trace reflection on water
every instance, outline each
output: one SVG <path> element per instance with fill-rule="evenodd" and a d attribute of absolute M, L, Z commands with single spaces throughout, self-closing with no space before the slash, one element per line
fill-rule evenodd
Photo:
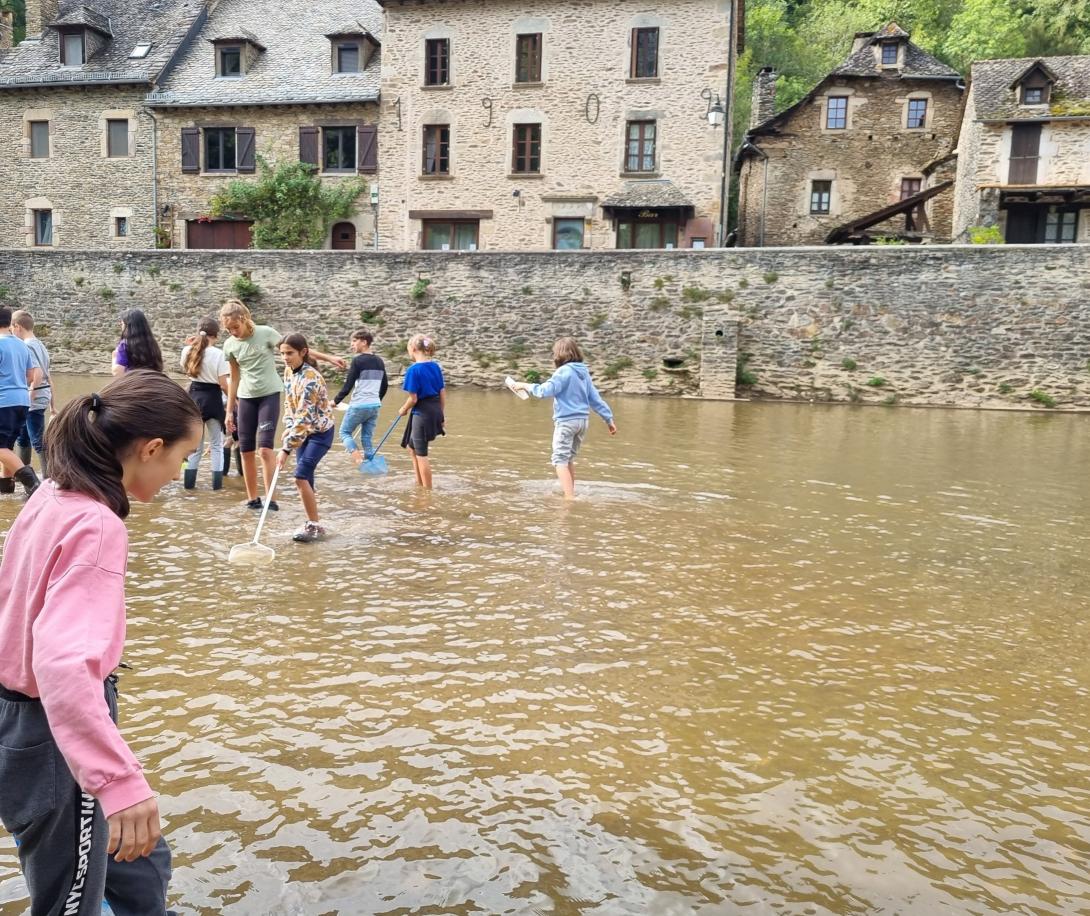
<path fill-rule="evenodd" d="M 1090 431 L 1084 417 L 620 400 L 616 441 L 595 424 L 581 466 L 583 500 L 564 506 L 549 475 L 549 408 L 496 393 L 457 390 L 451 395 L 449 437 L 435 444 L 436 493 L 415 493 L 406 456 L 393 447 L 389 478 L 359 478 L 338 448 L 319 470 L 320 497 L 334 538 L 320 546 L 289 543 L 302 514 L 288 492 L 267 530 L 279 562 L 272 572 L 225 569 L 228 546 L 249 538 L 254 522 L 236 477 L 223 494 L 174 488 L 133 514 L 124 731 L 153 776 L 176 856 L 173 902 L 183 914 L 599 913 L 1074 913 L 1090 911 L 1090 642 L 1087 507 Z M 21 883 L 7 837 L 0 846 L 0 907 L 20 913 Z M 5 527 L 21 503 L 5 496 L 0 516 Z"/>

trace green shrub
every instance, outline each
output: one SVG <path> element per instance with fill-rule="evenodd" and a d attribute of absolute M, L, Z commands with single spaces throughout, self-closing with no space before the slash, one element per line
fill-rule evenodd
<path fill-rule="evenodd" d="M 748 363 L 752 358 L 752 354 L 748 353 L 739 354 L 736 366 L 736 384 L 742 386 L 751 386 L 757 384 L 757 375 L 748 368 Z"/>
<path fill-rule="evenodd" d="M 728 304 L 733 301 L 735 297 L 735 293 L 730 290 L 725 290 L 720 292 L 716 296 L 716 301 L 722 304 Z"/>
<path fill-rule="evenodd" d="M 658 296 L 651 300 L 649 307 L 650 311 L 655 312 L 660 312 L 666 309 L 670 306 L 670 299 L 664 296 Z"/>
<path fill-rule="evenodd" d="M 35 324 L 34 332 L 37 337 L 44 339 L 50 336 L 51 329 L 48 324 L 40 323 Z"/>
<path fill-rule="evenodd" d="M 418 278 L 414 283 L 410 290 L 410 298 L 414 301 L 420 301 L 425 297 L 432 282 L 429 278 Z"/>
<path fill-rule="evenodd" d="M 853 371 L 857 369 L 858 365 L 854 359 L 846 357 L 841 361 L 841 368 L 847 371 Z"/>
<path fill-rule="evenodd" d="M 648 368 L 643 370 L 642 375 L 646 380 L 651 381 L 657 378 L 658 374 L 658 370 L 654 368 Z"/>
<path fill-rule="evenodd" d="M 1033 389 L 1029 394 L 1029 398 L 1033 401 L 1047 408 L 1054 408 L 1058 405 L 1056 399 L 1041 389 Z"/>
<path fill-rule="evenodd" d="M 121 274 L 124 270 L 123 264 L 119 263 L 113 263 L 113 269 L 116 274 Z"/>
<path fill-rule="evenodd" d="M 703 302 L 711 298 L 712 294 L 711 292 L 699 286 L 695 285 L 682 288 L 682 298 L 685 302 L 696 303 Z"/>
<path fill-rule="evenodd" d="M 770 271 L 763 274 L 763 278 L 765 283 L 769 285 L 775 284 L 779 278 L 778 272 Z"/>
<path fill-rule="evenodd" d="M 533 291 L 532 287 L 528 285 L 524 285 L 520 290 L 521 294 L 527 296 L 532 295 Z"/>
<path fill-rule="evenodd" d="M 702 317 L 703 313 L 703 309 L 697 306 L 687 305 L 678 310 L 678 316 L 685 320 L 690 320 L 698 317 Z"/>
<path fill-rule="evenodd" d="M 153 265 L 147 269 L 147 272 L 150 277 L 154 278 L 158 277 L 161 273 L 161 268 L 155 265 Z"/>
<path fill-rule="evenodd" d="M 665 279 L 661 277 L 654 279 L 654 288 L 657 290 L 661 290 L 665 287 L 666 283 Z"/>
<path fill-rule="evenodd" d="M 616 379 L 622 371 L 633 366 L 633 360 L 625 355 L 607 364 L 603 371 L 603 376 L 608 379 Z"/>
<path fill-rule="evenodd" d="M 744 289 L 748 288 L 749 284 L 749 280 L 743 277 L 739 280 L 738 285 L 740 289 Z"/>
<path fill-rule="evenodd" d="M 525 381 L 532 384 L 539 384 L 544 380 L 544 376 L 542 372 L 534 369 L 524 371 L 523 376 Z"/>
<path fill-rule="evenodd" d="M 887 383 L 886 379 L 880 376 L 876 376 L 869 379 L 866 383 L 869 387 L 878 388 L 884 387 Z"/>
<path fill-rule="evenodd" d="M 978 245 L 991 245 L 1004 244 L 1005 240 L 998 226 L 977 226 L 969 228 L 969 235 L 971 244 Z"/>
<path fill-rule="evenodd" d="M 180 291 L 182 287 L 180 283 L 175 282 L 171 282 L 168 286 L 168 290 L 171 292 L 176 292 Z"/>
<path fill-rule="evenodd" d="M 257 298 L 260 294 L 260 289 L 250 278 L 243 274 L 240 274 L 232 280 L 231 288 L 236 298 L 244 302 L 251 302 Z"/>
<path fill-rule="evenodd" d="M 898 402 L 898 396 L 895 394 L 891 394 L 884 399 L 881 403 L 885 406 L 895 406 Z"/>
<path fill-rule="evenodd" d="M 98 290 L 99 297 L 106 301 L 110 301 L 114 299 L 116 295 L 114 291 L 108 287 L 104 286 Z"/>
<path fill-rule="evenodd" d="M 1008 395 L 1012 393 L 1014 389 L 1010 384 L 1003 382 L 1005 383 L 1000 383 L 997 387 L 998 393 L 1001 395 Z"/>
<path fill-rule="evenodd" d="M 873 240 L 873 244 L 880 246 L 902 246 L 906 245 L 905 240 L 891 236 L 880 236 Z"/>

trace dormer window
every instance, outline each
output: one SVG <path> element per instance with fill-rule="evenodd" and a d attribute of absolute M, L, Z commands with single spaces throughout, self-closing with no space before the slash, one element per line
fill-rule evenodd
<path fill-rule="evenodd" d="M 895 42 L 883 42 L 881 45 L 881 61 L 883 66 L 896 66 L 898 62 L 899 52 L 899 43 Z"/>
<path fill-rule="evenodd" d="M 1056 80 L 1054 73 L 1041 61 L 1036 61 L 1013 82 L 1010 88 L 1016 92 L 1018 100 L 1021 105 L 1031 106 L 1049 104 L 1051 96 L 1051 89 Z"/>
<path fill-rule="evenodd" d="M 365 71 L 375 53 L 381 47 L 380 43 L 368 30 L 358 23 L 349 23 L 340 29 L 325 36 L 330 41 L 332 54 L 331 67 L 333 74 L 357 74 Z"/>
<path fill-rule="evenodd" d="M 113 40 L 108 18 L 87 6 L 77 6 L 49 24 L 50 28 L 56 31 L 58 38 L 60 64 L 66 68 L 75 68 L 82 67 L 104 49 Z"/>
<path fill-rule="evenodd" d="M 63 32 L 60 37 L 61 41 L 61 64 L 66 67 L 82 67 L 86 62 L 86 48 L 84 31 Z"/>
<path fill-rule="evenodd" d="M 252 70 L 261 54 L 266 50 L 256 37 L 248 32 L 242 30 L 210 40 L 215 49 L 216 77 L 228 79 L 239 79 Z"/>
<path fill-rule="evenodd" d="M 1042 87 L 1023 87 L 1023 104 L 1030 105 L 1041 104 L 1046 101 L 1044 97 L 1045 89 Z"/>

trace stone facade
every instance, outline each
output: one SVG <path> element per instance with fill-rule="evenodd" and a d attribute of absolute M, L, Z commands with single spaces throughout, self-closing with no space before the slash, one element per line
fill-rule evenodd
<path fill-rule="evenodd" d="M 901 200 L 906 181 L 916 181 L 921 192 L 929 187 L 927 166 L 951 150 L 959 122 L 962 91 L 955 74 L 903 38 L 899 39 L 899 64 L 884 68 L 879 65 L 882 43 L 869 34 L 858 37 L 852 56 L 797 104 L 750 130 L 736 161 L 740 173 L 738 245 L 748 247 L 822 244 L 833 230 Z M 950 239 L 953 195 L 948 191 L 926 204 L 930 229 L 923 237 L 936 242 Z M 905 215 L 874 225 L 871 235 L 894 235 L 906 231 Z M 909 127 L 909 108 L 914 100 L 926 101 L 925 118 L 921 127 Z M 829 113 L 830 99 L 847 99 L 842 128 Z M 763 112 L 768 109 L 768 84 L 758 79 L 755 101 Z M 816 182 L 829 182 L 827 199 L 815 201 Z"/>
<path fill-rule="evenodd" d="M 655 205 L 666 181 L 670 192 L 691 205 L 676 244 L 687 248 L 695 237 L 712 247 L 720 210 L 724 130 L 709 128 L 703 90 L 722 96 L 726 83 L 730 4 L 721 0 L 672 0 L 650 7 L 634 0 L 584 2 L 553 0 L 530 11 L 513 0 L 457 0 L 447 3 L 387 3 L 382 74 L 380 237 L 384 246 L 410 250 L 422 247 L 422 217 L 479 219 L 478 249 L 551 249 L 555 219 L 583 221 L 583 248 L 599 249 L 617 246 L 617 213 L 663 212 Z M 628 175 L 625 166 L 626 122 L 654 121 L 658 129 L 653 172 Z M 541 157 L 540 174 L 513 174 L 513 126 L 540 125 Z M 658 76 L 646 79 L 631 79 L 633 29 L 659 29 Z M 449 175 L 422 175 L 424 126 L 448 126 L 450 139 Z M 516 82 L 516 40 L 521 33 L 542 35 L 541 79 L 524 85 Z M 425 87 L 425 50 L 428 39 L 446 39 L 450 53 L 448 84 Z M 614 195 L 625 195 L 633 210 L 604 212 L 603 207 Z"/>
<path fill-rule="evenodd" d="M 118 309 L 131 305 L 146 309 L 168 355 L 178 351 L 200 317 L 216 311 L 238 275 L 247 271 L 262 292 L 253 306 L 258 317 L 283 331 L 300 330 L 322 349 L 345 351 L 350 331 L 364 323 L 376 331 L 377 347 L 396 374 L 404 365 L 404 341 L 414 332 L 428 332 L 440 341 L 442 362 L 453 384 L 500 385 L 505 374 L 549 373 L 551 342 L 564 333 L 581 339 L 598 382 L 606 391 L 731 397 L 739 365 L 753 377 L 737 389 L 740 396 L 886 404 L 1033 407 L 1053 397 L 1060 407 L 1090 407 L 1090 246 L 946 246 L 635 252 L 503 253 L 155 252 L 0 250 L 0 293 L 7 302 L 29 306 L 41 324 L 58 371 L 109 371 Z"/>
<path fill-rule="evenodd" d="M 970 228 L 997 226 L 1005 239 L 1017 241 L 1033 241 L 1015 233 L 1009 222 L 1012 213 L 1040 210 L 1069 210 L 1075 219 L 1074 236 L 1067 241 L 1090 242 L 1090 56 L 986 61 L 975 63 L 958 144 L 957 188 L 953 230 L 956 242 L 968 241 Z M 1036 167 L 1031 176 L 1012 174 L 1012 149 L 1014 133 L 1022 124 L 1039 132 Z M 1047 86 L 1048 97 L 1040 104 L 1023 104 L 1022 85 L 1026 81 Z M 1042 65 L 1054 81 L 1036 68 Z"/>

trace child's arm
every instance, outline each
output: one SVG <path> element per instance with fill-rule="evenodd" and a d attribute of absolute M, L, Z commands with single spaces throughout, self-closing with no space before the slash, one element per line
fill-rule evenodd
<path fill-rule="evenodd" d="M 446 425 L 446 413 L 447 393 L 445 387 L 439 391 L 440 407 L 441 411 L 443 414 L 443 426 L 444 432 Z"/>
<path fill-rule="evenodd" d="M 607 424 L 610 434 L 615 435 L 617 430 L 612 411 L 602 397 L 592 382 L 588 381 L 588 397 L 591 408 L 602 417 Z"/>
<path fill-rule="evenodd" d="M 344 384 L 336 396 L 333 401 L 334 406 L 338 405 L 351 392 L 359 377 L 361 360 L 358 357 L 352 361 L 349 372 Z"/>
<path fill-rule="evenodd" d="M 379 395 L 380 401 L 384 399 L 388 391 L 389 387 L 388 377 L 385 368 L 385 364 L 383 364 L 383 375 L 380 384 L 380 391 Z"/>
<path fill-rule="evenodd" d="M 309 354 L 317 360 L 329 363 L 340 369 L 345 369 L 348 364 L 346 360 L 340 357 L 332 356 L 318 351 L 310 347 Z"/>
<path fill-rule="evenodd" d="M 561 368 L 555 372 L 546 382 L 538 384 L 516 382 L 514 387 L 528 391 L 533 396 L 541 399 L 556 397 L 563 388 L 565 380 L 565 374 Z"/>
<path fill-rule="evenodd" d="M 227 393 L 228 397 L 226 408 L 226 424 L 228 433 L 234 433 L 235 429 L 234 416 L 235 410 L 237 406 L 237 394 L 239 386 L 241 373 L 238 362 L 233 358 L 229 360 L 230 372 L 230 376 Z"/>
<path fill-rule="evenodd" d="M 414 392 L 410 392 L 405 403 L 398 411 L 399 416 L 406 416 L 416 404 L 418 400 L 418 395 Z"/>
<path fill-rule="evenodd" d="M 294 414 L 286 413 L 284 421 L 283 455 L 303 444 L 306 439 L 316 428 L 316 421 L 321 400 L 321 389 L 323 384 L 319 377 L 312 377 L 304 381 L 298 406 Z M 287 411 L 291 411 L 290 399 Z"/>

